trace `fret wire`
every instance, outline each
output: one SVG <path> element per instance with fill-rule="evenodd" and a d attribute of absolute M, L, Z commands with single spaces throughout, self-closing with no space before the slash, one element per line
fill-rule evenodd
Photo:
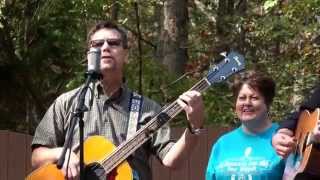
<path fill-rule="evenodd" d="M 192 86 L 191 90 L 195 90 L 200 92 L 204 92 L 202 91 L 204 90 L 208 87 L 209 87 L 208 83 L 204 80 L 206 79 L 203 79 L 193 87 Z M 204 86 L 206 87 L 203 87 Z"/>
<path fill-rule="evenodd" d="M 204 80 L 202 81 L 201 82 L 201 87 L 198 89 L 202 89 L 200 91 L 202 92 L 207 89 L 210 85 L 211 84 L 207 84 L 209 83 L 205 80 Z"/>
<path fill-rule="evenodd" d="M 137 146 L 135 145 L 139 144 L 142 140 L 143 142 L 143 138 L 138 138 L 140 139 L 136 139 L 136 141 L 133 141 L 134 143 L 127 146 L 124 147 L 126 147 L 124 151 L 117 151 L 120 153 L 117 153 L 114 159 L 118 160 L 117 159 L 121 160 L 119 159 L 123 158 L 121 159 L 126 159 L 125 156 L 127 154 L 127 150 L 126 152 L 127 149 L 129 153 L 131 149 L 131 147 Z M 112 164 L 111 161 L 110 164 Z"/>
<path fill-rule="evenodd" d="M 108 157 L 103 160 L 104 162 L 104 163 L 108 161 L 108 159 L 113 159 L 112 155 L 113 156 L 117 156 L 117 153 L 121 152 L 119 151 L 115 151 L 108 156 Z M 119 149 L 127 147 L 129 144 L 130 146 L 130 141 L 131 143 L 133 139 L 129 140 L 126 144 L 122 144 L 118 147 Z M 141 136 L 141 132 L 134 137 L 138 138 L 140 136 Z M 135 140 L 137 140 L 136 138 Z"/>
<path fill-rule="evenodd" d="M 122 152 L 123 152 L 125 156 L 129 151 L 127 151 L 128 147 L 132 147 L 131 146 L 129 142 L 125 144 L 120 148 L 116 151 L 115 151 L 108 156 L 103 160 L 102 159 L 102 163 L 101 163 L 105 169 L 109 172 L 113 169 L 124 160 L 127 158 L 126 156 L 125 158 L 122 156 Z M 140 139 L 134 139 L 136 140 L 132 142 L 139 142 L 137 141 Z M 123 151 L 119 151 L 121 148 Z M 118 164 L 114 164 L 117 162 L 118 162 Z M 121 160 L 121 156 L 122 158 L 123 160 Z M 138 137 L 140 136 L 135 136 Z M 133 141 L 129 141 L 131 142 Z M 135 145 L 134 143 L 133 145 Z M 130 150 L 130 148 L 128 149 Z M 125 151 L 126 153 L 124 153 Z"/>
<path fill-rule="evenodd" d="M 127 148 L 127 150 L 129 146 L 129 151 L 135 147 L 136 147 L 134 143 L 133 146 L 134 144 L 133 148 L 130 148 L 132 143 L 133 142 L 131 141 L 136 142 L 139 140 L 140 141 L 136 144 L 142 143 L 141 142 L 145 143 L 143 141 L 145 140 L 146 142 L 147 138 L 143 139 L 142 140 L 141 138 L 145 137 L 140 135 L 144 135 L 146 133 L 145 130 L 146 130 L 152 126 L 154 126 L 156 121 L 154 120 L 149 122 L 151 123 L 149 125 L 149 123 L 143 128 L 141 130 L 137 135 L 135 135 L 136 138 L 140 138 L 141 140 L 137 139 L 132 139 L 130 140 L 125 144 L 121 147 L 118 147 L 118 149 L 122 149 L 123 150 L 122 152 L 126 152 L 128 151 L 124 148 Z M 119 153 L 117 152 L 114 153 L 109 156 L 109 159 L 114 159 L 113 156 L 117 157 Z M 123 153 L 125 154 L 127 153 Z"/>
<path fill-rule="evenodd" d="M 121 149 L 119 149 L 103 161 L 103 167 L 110 171 L 127 158 L 126 155 L 130 154 L 132 154 L 127 152 L 134 151 L 135 151 L 134 147 L 135 147 L 139 144 L 141 144 L 145 142 L 143 141 L 147 141 L 148 138 L 143 137 L 145 136 L 140 136 L 144 134 L 143 133 L 139 133 L 134 140 L 135 141 L 132 141 L 133 139 L 127 143 L 123 145 L 122 151 L 118 151 Z M 117 162 L 118 162 L 118 164 L 114 164 Z M 129 143 L 129 142 L 133 142 L 134 143 Z M 141 132 L 143 132 L 142 130 Z"/>
<path fill-rule="evenodd" d="M 194 85 L 190 90 L 194 90 L 199 91 L 199 85 L 201 84 L 202 80 L 201 81 Z"/>
<path fill-rule="evenodd" d="M 204 91 L 207 87 L 206 84 L 200 84 L 202 85 L 198 88 L 201 89 L 200 92 Z"/>
<path fill-rule="evenodd" d="M 180 112 L 182 109 L 179 104 L 176 101 L 174 102 L 163 111 L 163 113 L 166 113 L 171 118 L 177 114 L 180 113 Z M 153 129 L 158 129 L 158 125 L 159 126 L 157 122 L 157 119 L 155 119 L 155 121 L 150 124 L 150 127 Z M 201 90 L 201 86 L 207 86 L 207 82 L 205 81 L 200 81 L 200 83 L 199 83 L 195 86 L 196 88 L 198 84 Z"/>
<path fill-rule="evenodd" d="M 205 91 L 210 85 L 209 86 L 208 82 L 204 81 L 202 85 L 202 88 L 201 92 Z"/>
<path fill-rule="evenodd" d="M 133 138 L 125 144 L 122 145 L 122 147 L 118 147 L 118 150 L 110 154 L 107 158 L 102 161 L 103 167 L 107 167 L 105 168 L 110 171 L 127 158 L 126 155 L 128 156 L 132 153 L 128 153 L 131 151 L 135 151 L 138 148 L 140 144 L 144 143 L 149 138 L 144 135 L 146 132 L 144 131 L 148 129 L 154 130 L 158 130 L 161 126 L 157 123 L 158 121 L 157 115 L 155 118 L 151 119 L 151 121 L 147 124 L 145 128 L 142 128 L 140 132 Z M 182 108 L 179 104 L 175 101 L 160 113 L 166 113 L 170 118 L 166 121 L 168 121 L 181 112 Z M 200 92 L 204 90 L 208 87 L 208 83 L 203 79 L 193 87 L 189 90 L 196 90 Z"/>
<path fill-rule="evenodd" d="M 179 104 L 175 101 L 172 108 L 168 111 L 168 115 L 171 117 L 173 117 L 174 112 L 179 111 L 183 110 L 182 109 Z"/>
<path fill-rule="evenodd" d="M 176 100 L 158 114 L 148 122 L 145 126 L 140 129 L 128 140 L 118 146 L 116 150 L 103 159 L 101 164 L 102 164 L 106 171 L 108 173 L 122 162 L 137 149 L 150 138 L 149 134 L 153 134 L 153 132 L 159 129 L 163 124 L 168 122 L 174 117 L 181 112 L 183 108 L 178 104 Z M 189 90 L 195 90 L 201 93 L 207 89 L 212 83 L 207 80 L 215 77 L 217 73 L 211 73 L 206 77 L 209 79 L 203 78 Z M 222 64 L 221 68 L 227 64 Z"/>

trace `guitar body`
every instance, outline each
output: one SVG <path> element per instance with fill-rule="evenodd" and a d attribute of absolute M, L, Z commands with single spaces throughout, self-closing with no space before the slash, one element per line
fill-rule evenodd
<path fill-rule="evenodd" d="M 100 179 L 113 180 L 132 180 L 133 178 L 132 170 L 127 161 L 122 162 L 119 166 L 106 176 L 105 171 L 103 167 L 99 162 L 106 158 L 110 154 L 117 148 L 109 141 L 102 136 L 91 136 L 85 140 L 84 145 L 84 161 L 85 165 L 86 179 L 99 179 L 99 175 L 100 176 L 104 177 Z M 55 164 L 47 164 L 37 169 L 27 176 L 26 180 L 65 180 L 64 176 L 61 170 L 58 169 Z"/>
<path fill-rule="evenodd" d="M 306 172 L 310 174 L 316 175 L 320 175 L 320 170 L 319 166 L 320 160 L 320 152 L 313 147 L 312 132 L 316 126 L 319 118 L 320 113 L 320 109 L 318 108 L 311 114 L 306 110 L 302 112 L 299 118 L 297 126 L 295 133 L 295 137 L 297 140 L 296 148 L 294 152 L 290 154 L 287 160 L 286 166 L 283 178 L 285 180 L 291 180 L 295 179 L 296 175 L 300 173 Z"/>

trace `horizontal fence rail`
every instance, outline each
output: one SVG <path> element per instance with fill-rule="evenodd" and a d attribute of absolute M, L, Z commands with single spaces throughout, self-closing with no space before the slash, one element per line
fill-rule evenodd
<path fill-rule="evenodd" d="M 208 157 L 211 150 L 212 143 L 214 143 L 219 136 L 229 130 L 229 128 L 220 128 L 209 127 L 208 132 L 200 136 L 198 144 L 190 154 L 188 160 L 183 163 L 182 167 L 173 170 L 163 167 L 158 160 L 154 157 L 150 159 L 151 163 L 153 176 L 153 180 L 175 180 L 179 179 L 188 180 L 199 180 L 204 179 L 205 171 L 208 160 Z M 26 175 L 32 171 L 31 164 L 31 150 L 30 145 L 32 140 L 32 136 L 25 134 L 18 133 L 5 130 L 0 130 L 0 180 L 20 180 L 24 179 Z M 186 128 L 172 128 L 172 138 L 177 139 L 181 136 L 185 129 Z"/>

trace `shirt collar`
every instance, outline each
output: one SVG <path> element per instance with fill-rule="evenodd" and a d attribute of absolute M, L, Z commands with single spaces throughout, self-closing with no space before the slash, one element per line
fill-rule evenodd
<path fill-rule="evenodd" d="M 120 104 L 121 101 L 125 99 L 128 95 L 128 89 L 126 83 L 122 83 L 120 87 L 116 93 L 113 93 L 115 94 L 111 96 L 105 95 L 103 89 L 102 84 L 99 80 L 95 85 L 95 97 L 100 100 L 106 103 L 106 102 Z"/>

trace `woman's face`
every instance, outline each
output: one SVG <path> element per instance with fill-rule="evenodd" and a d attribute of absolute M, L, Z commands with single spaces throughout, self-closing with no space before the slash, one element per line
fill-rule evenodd
<path fill-rule="evenodd" d="M 258 120 L 262 118 L 266 118 L 267 116 L 268 109 L 263 96 L 259 92 L 252 88 L 247 84 L 244 84 L 241 88 L 237 97 L 235 110 L 238 117 L 242 122 L 247 121 Z"/>

